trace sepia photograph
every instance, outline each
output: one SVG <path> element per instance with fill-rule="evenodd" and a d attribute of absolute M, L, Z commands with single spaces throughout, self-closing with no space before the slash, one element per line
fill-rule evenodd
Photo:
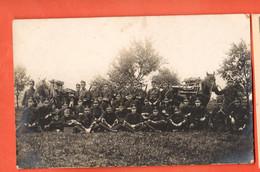
<path fill-rule="evenodd" d="M 43 19 L 13 19 L 13 49 L 16 146 L 16 160 L 17 168 L 22 169 L 41 168 L 147 166 L 195 165 L 206 164 L 243 164 L 254 163 L 254 153 L 252 73 L 250 29 L 250 14 L 226 14 L 224 15 L 190 15 L 168 16 L 110 17 Z"/>

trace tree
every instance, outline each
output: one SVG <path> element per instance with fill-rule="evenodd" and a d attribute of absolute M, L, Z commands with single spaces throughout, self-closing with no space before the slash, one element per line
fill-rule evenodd
<path fill-rule="evenodd" d="M 132 81 L 136 79 L 139 81 L 143 80 L 144 77 L 149 75 L 150 73 L 155 71 L 158 70 L 162 62 L 162 58 L 155 50 L 152 46 L 152 44 L 150 40 L 146 40 L 145 42 L 140 42 L 142 41 L 136 42 L 137 41 L 132 42 L 132 43 L 128 49 L 123 49 L 119 52 L 119 56 L 114 60 L 108 72 L 108 74 L 110 81 L 115 82 L 121 82 Z"/>
<path fill-rule="evenodd" d="M 14 73 L 14 89 L 16 97 L 16 104 L 18 109 L 19 107 L 19 97 L 21 93 L 24 89 L 26 85 L 28 85 L 30 78 L 30 77 L 26 75 L 26 69 L 22 66 L 17 66 L 16 68 L 15 66 Z"/>
<path fill-rule="evenodd" d="M 171 84 L 174 85 L 179 85 L 180 83 L 180 79 L 179 81 L 178 75 L 179 74 L 175 73 L 167 68 L 162 68 L 164 69 L 159 69 L 159 73 L 153 76 L 152 79 L 153 80 L 155 80 L 157 84 L 160 84 L 158 85 L 162 84 L 162 82 L 166 81 Z"/>
<path fill-rule="evenodd" d="M 251 53 L 246 44 L 242 39 L 239 44 L 232 43 L 231 47 L 227 53 L 227 58 L 225 58 L 222 65 L 218 71 L 218 72 L 224 80 L 226 80 L 230 79 L 240 87 L 236 88 L 247 97 L 247 106 L 249 110 L 249 98 L 252 93 L 252 79 L 251 58 Z"/>

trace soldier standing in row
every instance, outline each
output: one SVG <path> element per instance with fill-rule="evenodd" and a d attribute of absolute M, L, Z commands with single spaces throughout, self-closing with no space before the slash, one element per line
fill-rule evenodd
<path fill-rule="evenodd" d="M 161 96 L 160 91 L 157 87 L 156 83 L 157 82 L 153 80 L 151 83 L 152 87 L 152 88 L 148 90 L 148 94 L 147 97 L 148 99 L 150 104 L 154 107 L 158 108 L 159 106 Z"/>
<path fill-rule="evenodd" d="M 29 89 L 25 91 L 22 102 L 22 104 L 25 108 L 28 107 L 28 100 L 29 98 L 33 98 L 34 100 L 35 96 L 34 81 L 35 80 L 30 80 L 29 82 L 30 88 Z"/>

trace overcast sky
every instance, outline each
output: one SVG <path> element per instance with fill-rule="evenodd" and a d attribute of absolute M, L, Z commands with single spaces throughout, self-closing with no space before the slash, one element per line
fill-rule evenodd
<path fill-rule="evenodd" d="M 199 77 L 204 78 L 207 72 L 211 73 L 217 70 L 225 57 L 231 43 L 239 43 L 241 39 L 245 40 L 247 44 L 250 44 L 250 19 L 243 15 L 190 15 L 188 16 L 167 16 L 145 17 L 84 18 L 70 19 L 46 19 L 14 20 L 13 24 L 14 66 L 21 65 L 27 68 L 27 73 L 36 81 L 43 78 L 52 79 L 58 79 L 65 82 L 65 88 L 75 88 L 75 84 L 80 82 L 80 80 L 85 80 L 88 86 L 90 81 L 94 76 L 99 74 L 105 77 L 110 64 L 122 48 L 128 47 L 133 40 L 142 41 L 149 37 L 152 41 L 154 47 L 159 54 L 167 60 L 168 64 L 164 66 L 178 73 L 181 80 L 190 77 Z M 217 84 L 223 87 L 226 84 L 217 76 Z"/>

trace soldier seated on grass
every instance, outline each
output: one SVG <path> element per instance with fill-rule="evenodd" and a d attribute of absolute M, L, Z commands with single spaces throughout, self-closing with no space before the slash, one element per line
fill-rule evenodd
<path fill-rule="evenodd" d="M 35 113 L 36 111 L 34 107 L 33 108 L 34 102 L 33 98 L 29 98 L 27 102 L 28 105 L 26 109 L 23 111 L 20 125 L 19 126 L 16 131 L 18 133 L 25 133 L 38 132 L 42 132 L 42 128 L 41 127 L 38 123 L 37 114 Z"/>
<path fill-rule="evenodd" d="M 176 106 L 175 105 L 174 112 L 167 120 L 168 126 L 168 127 L 170 131 L 177 131 L 184 130 L 186 125 L 187 119 L 181 112 L 181 110 Z"/>
<path fill-rule="evenodd" d="M 92 107 L 90 108 L 90 112 L 93 116 L 95 121 L 95 123 L 99 123 L 100 122 L 100 118 L 103 112 L 103 110 L 100 106 L 98 100 L 94 100 Z"/>
<path fill-rule="evenodd" d="M 227 111 L 224 106 L 223 101 L 223 100 L 217 97 L 217 107 L 214 108 L 211 115 L 210 124 L 211 131 L 220 132 L 222 132 L 226 130 L 227 126 L 227 122 L 228 116 Z"/>
<path fill-rule="evenodd" d="M 70 109 L 66 109 L 65 111 L 64 109 L 64 115 L 61 117 L 62 131 L 64 130 L 64 127 L 75 127 L 76 123 L 77 125 L 78 123 L 74 117 Z"/>
<path fill-rule="evenodd" d="M 132 105 L 131 110 L 131 112 L 127 114 L 127 115 L 122 126 L 128 131 L 133 132 L 137 131 L 141 131 L 143 127 L 143 119 L 141 115 L 137 113 L 136 114 L 136 110 L 137 110 L 135 105 Z"/>
<path fill-rule="evenodd" d="M 123 130 L 123 127 L 122 126 L 126 117 L 127 113 L 127 111 L 121 103 L 118 108 L 115 109 L 117 109 L 116 113 L 115 113 L 118 120 L 118 122 L 115 126 L 114 124 L 113 130 Z"/>
<path fill-rule="evenodd" d="M 158 109 L 156 108 L 154 108 L 153 113 L 149 116 L 148 120 L 144 122 L 145 129 L 146 128 L 153 130 L 151 131 L 158 132 L 162 132 L 165 128 L 166 121 L 162 115 L 160 114 Z"/>
<path fill-rule="evenodd" d="M 191 108 L 190 123 L 190 129 L 192 129 L 199 130 L 204 129 L 206 118 L 206 114 L 207 112 L 205 107 L 203 106 L 201 106 L 201 102 L 200 99 L 196 99 L 195 102 L 195 106 Z"/>
<path fill-rule="evenodd" d="M 89 133 L 91 130 L 93 125 L 94 119 L 93 115 L 90 112 L 90 111 L 89 107 L 85 107 L 83 113 L 79 113 L 79 117 L 77 118 L 77 122 L 79 122 L 75 125 L 74 132 L 77 133 Z"/>
<path fill-rule="evenodd" d="M 111 131 L 115 132 L 114 131 L 112 128 L 117 124 L 118 124 L 118 119 L 116 117 L 115 113 L 113 111 L 111 106 L 109 106 L 105 109 L 107 110 L 102 114 L 100 118 L 100 122 L 98 123 L 94 123 L 93 125 L 93 129 L 91 129 L 95 132 L 100 131 Z"/>
<path fill-rule="evenodd" d="M 231 130 L 232 131 L 239 132 L 243 132 L 245 130 L 247 122 L 248 122 L 248 118 L 247 113 L 245 109 L 241 107 L 241 103 L 239 99 L 237 98 L 236 98 L 233 103 L 229 106 L 227 112 L 228 110 L 229 118 L 230 122 L 229 122 Z"/>
<path fill-rule="evenodd" d="M 57 113 L 53 115 L 52 120 L 49 124 L 44 126 L 44 128 L 48 130 L 48 131 L 55 132 L 61 132 L 63 129 L 61 121 L 59 116 Z"/>
<path fill-rule="evenodd" d="M 43 100 L 43 106 L 42 106 L 37 109 L 37 113 L 36 111 L 38 118 L 37 116 L 39 124 L 43 130 L 45 130 L 44 126 L 49 124 L 51 122 L 52 118 L 52 109 L 49 104 L 50 103 L 48 99 L 47 98 Z"/>

